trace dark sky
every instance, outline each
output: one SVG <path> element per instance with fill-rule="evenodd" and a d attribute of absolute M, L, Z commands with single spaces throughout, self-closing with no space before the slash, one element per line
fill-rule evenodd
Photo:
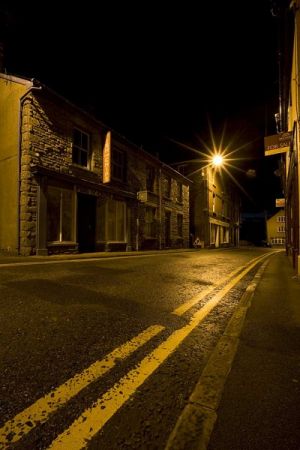
<path fill-rule="evenodd" d="M 276 133 L 273 117 L 277 109 L 278 86 L 276 18 L 272 17 L 270 0 L 253 0 L 249 2 L 216 0 L 203 2 L 83 2 L 66 5 L 55 3 L 34 5 L 26 2 L 20 7 L 11 2 L 2 7 L 2 39 L 5 44 L 5 64 L 7 72 L 36 78 L 66 97 L 98 116 L 102 121 L 138 145 L 169 163 L 198 157 L 194 152 L 189 152 L 173 141 L 180 142 L 204 151 L 203 140 L 210 146 L 209 123 L 218 142 L 225 126 L 223 146 L 229 143 L 231 150 L 251 142 L 235 154 L 237 166 L 245 172 L 232 169 L 234 175 L 256 201 L 256 208 L 271 208 L 281 192 L 278 180 L 272 173 L 277 168 L 276 158 L 263 158 L 263 135 Z M 255 168 L 258 176 L 250 179 L 244 173 Z M 245 208 L 251 208 L 247 198 L 243 196 Z"/>

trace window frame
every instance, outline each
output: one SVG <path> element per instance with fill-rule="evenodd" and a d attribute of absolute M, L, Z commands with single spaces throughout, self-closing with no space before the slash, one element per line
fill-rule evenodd
<path fill-rule="evenodd" d="M 127 152 L 124 150 L 115 145 L 112 146 L 111 159 L 111 176 L 112 180 L 118 181 L 121 182 L 126 182 L 127 180 Z M 121 161 L 122 162 L 118 161 L 117 155 L 121 157 Z"/>
<path fill-rule="evenodd" d="M 156 222 L 157 212 L 157 208 L 155 207 L 150 206 L 146 206 L 145 210 L 144 223 L 144 233 L 146 237 L 151 238 L 156 238 L 155 226 Z M 150 213 L 151 210 L 151 221 L 149 220 L 148 213 Z"/>
<path fill-rule="evenodd" d="M 83 168 L 90 169 L 91 165 L 90 151 L 91 145 L 90 146 L 91 141 L 91 137 L 90 134 L 77 127 L 73 127 L 72 146 L 72 163 L 78 166 Z M 80 133 L 80 144 L 75 143 L 75 133 Z M 86 148 L 82 145 L 83 141 L 83 136 L 87 137 L 86 138 L 87 144 Z M 75 149 L 78 153 L 78 161 L 75 161 L 76 158 L 74 157 Z M 81 163 L 85 158 L 83 158 L 83 155 L 86 155 L 86 164 Z"/>
<path fill-rule="evenodd" d="M 126 243 L 127 241 L 127 206 L 125 201 L 112 198 L 106 201 L 105 210 L 105 240 L 112 243 L 116 242 L 121 243 Z M 115 234 L 114 239 L 109 238 L 109 204 L 111 201 L 114 206 L 114 218 L 115 230 L 114 228 Z M 117 226 L 118 208 L 118 204 L 120 208 L 122 206 L 123 222 L 123 239 L 116 239 L 117 235 Z"/>
<path fill-rule="evenodd" d="M 177 215 L 177 235 L 182 238 L 183 236 L 183 214 L 179 213 Z"/>
<path fill-rule="evenodd" d="M 183 202 L 183 184 L 179 181 L 177 181 L 177 186 L 176 197 L 177 203 L 178 203 L 182 204 Z"/>

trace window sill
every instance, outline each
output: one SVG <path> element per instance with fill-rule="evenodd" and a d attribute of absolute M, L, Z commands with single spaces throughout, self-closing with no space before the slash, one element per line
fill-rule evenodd
<path fill-rule="evenodd" d="M 77 244 L 76 242 L 72 241 L 51 241 L 47 242 L 47 244 L 48 247 L 61 246 L 76 246 Z"/>
<path fill-rule="evenodd" d="M 81 169 L 87 172 L 92 172 L 94 171 L 90 168 L 89 167 L 80 165 L 81 164 L 72 163 L 71 166 L 71 170 L 72 168 L 77 169 Z"/>

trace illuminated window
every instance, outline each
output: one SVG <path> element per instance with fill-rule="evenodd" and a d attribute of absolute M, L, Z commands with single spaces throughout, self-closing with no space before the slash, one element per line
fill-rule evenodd
<path fill-rule="evenodd" d="M 80 165 L 84 167 L 88 167 L 89 165 L 89 154 L 90 140 L 90 136 L 82 131 L 78 129 L 74 129 L 73 132 L 73 148 L 72 159 L 73 163 Z"/>
<path fill-rule="evenodd" d="M 271 240 L 271 244 L 276 245 L 281 245 L 285 244 L 285 238 L 272 238 Z"/>
<path fill-rule="evenodd" d="M 47 205 L 47 237 L 48 241 L 56 242 L 73 241 L 73 222 L 74 212 L 73 191 L 50 186 L 48 186 Z"/>

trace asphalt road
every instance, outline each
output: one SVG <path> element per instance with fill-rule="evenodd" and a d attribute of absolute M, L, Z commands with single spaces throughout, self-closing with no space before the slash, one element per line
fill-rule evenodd
<path fill-rule="evenodd" d="M 0 265 L 0 409 L 0 448 L 30 450 L 51 448 L 71 450 L 82 448 L 108 450 L 131 449 L 164 449 L 169 436 L 206 363 L 253 274 L 253 267 L 227 294 L 223 287 L 254 259 L 271 249 L 197 251 L 86 260 L 50 262 L 46 264 Z M 203 307 L 213 301 L 217 291 L 220 299 L 206 312 L 202 314 Z"/>

